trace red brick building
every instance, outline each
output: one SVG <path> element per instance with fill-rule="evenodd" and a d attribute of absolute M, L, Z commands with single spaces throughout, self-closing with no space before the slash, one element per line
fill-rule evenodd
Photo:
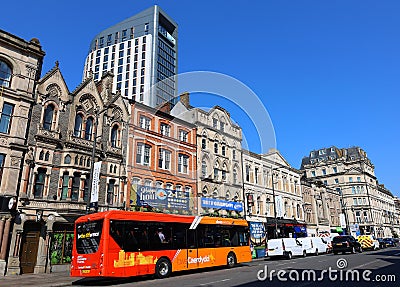
<path fill-rule="evenodd" d="M 134 101 L 131 105 L 131 116 L 129 126 L 127 169 L 128 178 L 131 184 L 129 205 L 132 210 L 147 209 L 168 213 L 191 214 L 197 214 L 197 207 L 194 200 L 197 196 L 196 174 L 196 129 L 195 125 L 174 117 L 160 109 L 155 109 Z"/>

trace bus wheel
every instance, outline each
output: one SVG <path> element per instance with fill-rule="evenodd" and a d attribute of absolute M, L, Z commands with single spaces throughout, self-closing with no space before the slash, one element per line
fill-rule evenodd
<path fill-rule="evenodd" d="M 227 257 L 227 266 L 230 268 L 234 267 L 236 263 L 236 258 L 234 253 L 230 252 Z"/>
<path fill-rule="evenodd" d="M 165 258 L 162 258 L 157 261 L 155 269 L 156 269 L 155 272 L 156 276 L 161 279 L 161 278 L 165 278 L 169 276 L 171 272 L 172 267 L 170 262 L 169 260 Z"/>

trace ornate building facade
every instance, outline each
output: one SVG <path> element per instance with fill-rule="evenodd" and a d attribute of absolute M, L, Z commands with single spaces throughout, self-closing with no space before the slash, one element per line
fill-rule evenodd
<path fill-rule="evenodd" d="M 176 116 L 194 124 L 197 128 L 197 177 L 199 214 L 205 214 L 226 215 L 233 212 L 236 216 L 243 215 L 243 200 L 242 169 L 241 165 L 242 159 L 241 151 L 242 131 L 240 127 L 231 120 L 230 115 L 226 110 L 218 106 L 213 107 L 208 111 L 191 107 L 189 101 L 189 94 L 185 93 L 180 96 L 180 101 L 174 107 L 170 113 Z"/>
<path fill-rule="evenodd" d="M 112 94 L 110 87 L 113 75 L 106 73 L 100 81 L 95 82 L 92 77 L 85 79 L 74 91 L 70 92 L 57 63 L 55 67 L 39 80 L 35 92 L 35 101 L 32 109 L 28 137 L 28 151 L 23 159 L 22 175 L 19 193 L 19 204 L 13 231 L 8 262 L 8 274 L 39 273 L 69 269 L 73 239 L 73 226 L 76 218 L 90 211 L 89 203 L 96 195 L 99 199 L 93 203 L 96 210 L 102 211 L 110 209 L 123 208 L 126 197 L 126 163 L 125 165 L 127 135 L 125 131 L 129 116 L 128 106 L 119 94 Z M 91 186 L 91 173 L 95 162 L 100 162 L 99 184 Z M 92 192 L 98 189 L 98 193 Z"/>
<path fill-rule="evenodd" d="M 43 59 L 45 54 L 38 40 L 34 38 L 30 41 L 26 41 L 4 31 L 0 30 L 0 182 L 0 276 L 5 274 L 9 250 L 10 238 L 14 223 L 17 219 L 16 205 L 21 184 L 21 170 L 23 163 L 22 159 L 28 150 L 27 143 L 27 132 L 30 119 L 32 119 L 31 108 L 34 103 L 34 93 L 36 82 L 39 78 L 41 72 Z"/>
<path fill-rule="evenodd" d="M 339 193 L 335 190 L 329 189 L 320 182 L 309 180 L 303 177 L 301 181 L 302 189 L 304 212 L 304 219 L 307 224 L 307 232 L 309 236 L 317 236 L 323 233 L 338 232 L 342 232 L 340 221 L 340 215 L 342 212 L 342 200 Z"/>
<path fill-rule="evenodd" d="M 358 147 L 345 148 L 341 149 L 333 147 L 311 151 L 308 157 L 303 158 L 301 170 L 304 170 L 306 178 L 316 181 L 320 181 L 327 187 L 336 191 L 341 195 L 343 206 L 342 211 L 346 222 L 347 232 L 354 235 L 365 234 L 370 234 L 383 237 L 392 237 L 393 235 L 390 221 L 393 220 L 393 216 L 395 212 L 394 198 L 390 191 L 384 188 L 379 183 L 375 174 L 375 168 L 365 151 Z"/>
<path fill-rule="evenodd" d="M 243 165 L 244 183 L 246 219 L 250 222 L 263 222 L 266 228 L 268 238 L 304 236 L 307 231 L 304 219 L 302 192 L 300 181 L 301 175 L 300 171 L 291 167 L 279 152 L 272 148 L 268 153 L 259 155 L 248 151 L 243 151 Z"/>

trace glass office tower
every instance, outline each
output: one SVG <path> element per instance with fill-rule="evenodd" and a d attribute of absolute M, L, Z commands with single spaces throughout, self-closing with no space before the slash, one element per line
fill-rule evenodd
<path fill-rule="evenodd" d="M 94 37 L 90 45 L 90 50 L 85 62 L 83 78 L 87 77 L 92 73 L 95 80 L 99 80 L 108 70 L 114 74 L 114 80 L 111 87 L 113 92 L 120 90 L 123 96 L 145 104 L 152 107 L 156 107 L 168 100 L 175 104 L 176 90 L 176 82 L 174 77 L 177 73 L 178 25 L 158 6 L 154 6 L 125 20 L 103 31 Z"/>

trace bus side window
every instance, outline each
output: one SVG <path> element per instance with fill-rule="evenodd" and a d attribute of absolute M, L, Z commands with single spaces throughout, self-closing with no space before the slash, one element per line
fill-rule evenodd
<path fill-rule="evenodd" d="M 139 228 L 135 227 L 135 223 L 127 221 L 125 227 L 125 237 L 124 235 L 125 243 L 125 249 L 123 249 L 127 252 L 132 252 L 140 250 L 138 239 L 139 233 L 140 233 Z"/>
<path fill-rule="evenodd" d="M 239 243 L 239 232 L 236 230 L 235 230 L 231 233 L 233 233 L 232 235 L 231 242 L 232 246 L 240 246 Z"/>
<path fill-rule="evenodd" d="M 115 220 L 110 222 L 110 234 L 111 236 L 118 245 L 120 249 L 124 250 L 124 221 L 115 221 Z"/>
<path fill-rule="evenodd" d="M 186 233 L 187 241 L 187 248 L 191 249 L 196 248 L 197 248 L 196 241 L 196 234 L 195 230 L 192 230 L 188 229 Z"/>
<path fill-rule="evenodd" d="M 172 240 L 172 248 L 175 249 L 182 249 L 186 248 L 186 228 L 188 228 L 187 224 L 175 224 L 173 225 Z"/>

